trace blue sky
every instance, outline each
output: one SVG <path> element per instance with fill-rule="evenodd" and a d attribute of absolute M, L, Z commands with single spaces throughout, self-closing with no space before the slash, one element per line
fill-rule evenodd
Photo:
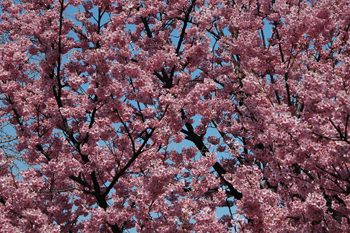
<path fill-rule="evenodd" d="M 182 147 L 194 146 L 192 142 L 188 141 L 185 141 L 179 144 L 172 143 L 169 147 L 173 147 L 177 150 L 181 150 Z M 75 21 L 74 14 L 76 12 L 80 10 L 80 11 L 84 11 L 83 7 L 81 6 L 80 8 L 70 7 L 65 13 L 69 15 L 67 16 Z M 272 26 L 267 23 L 269 22 L 265 21 L 265 26 L 264 31 L 265 35 L 265 39 L 271 36 L 271 32 Z M 216 129 L 209 128 L 207 131 L 206 137 L 209 136 L 216 136 L 220 137 L 220 136 Z M 225 214 L 229 214 L 228 210 L 225 206 L 225 208 L 217 208 L 217 214 L 219 218 L 223 215 Z M 8 126 L 4 129 L 7 133 L 15 135 L 15 131 L 14 130 L 11 126 Z M 19 169 L 26 169 L 27 167 L 26 165 L 18 161 L 16 163 Z M 129 25 L 126 30 L 132 30 L 130 31 L 136 30 L 134 26 Z M 194 124 L 195 127 L 200 119 L 201 118 L 197 116 L 193 119 L 196 121 Z M 225 157 L 224 153 L 218 153 L 217 155 L 218 159 Z M 105 23 L 108 19 L 108 14 L 105 14 L 104 19 Z M 192 74 L 196 76 L 199 72 L 197 71 Z M 135 228 L 129 232 L 136 232 Z M 69 61 L 65 57 L 64 62 L 65 62 Z M 96 8 L 94 13 L 96 16 L 97 12 Z M 215 148 L 215 147 L 211 148 L 214 152 Z M 176 40 L 174 40 L 174 43 L 176 43 Z M 200 156 L 199 152 L 197 156 Z M 266 40 L 266 44 L 268 43 Z M 227 31 L 223 31 L 226 32 L 227 34 Z"/>

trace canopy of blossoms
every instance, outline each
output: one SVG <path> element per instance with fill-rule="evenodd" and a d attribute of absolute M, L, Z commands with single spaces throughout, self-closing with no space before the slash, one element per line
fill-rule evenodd
<path fill-rule="evenodd" d="M 349 137 L 350 99 L 350 2 L 346 0 L 97 0 L 90 1 L 76 0 L 1 0 L 1 25 L 0 64 L 1 122 L 9 122 L 14 128 L 18 137 L 16 148 L 27 165 L 18 175 L 11 167 L 15 161 L 1 154 L 0 167 L 0 232 L 127 232 L 132 229 L 141 232 L 350 232 L 350 141 Z M 223 216 L 218 216 L 218 207 L 227 209 Z"/>

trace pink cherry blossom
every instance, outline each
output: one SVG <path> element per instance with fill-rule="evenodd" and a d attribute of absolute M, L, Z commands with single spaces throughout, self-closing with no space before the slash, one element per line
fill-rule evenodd
<path fill-rule="evenodd" d="M 25 166 L 15 169 L 18 161 L 0 150 L 0 232 L 127 232 L 131 230 L 144 232 L 350 232 L 350 143 L 349 136 L 350 102 L 350 63 L 349 54 L 350 2 L 343 0 L 334 1 L 324 0 L 233 1 L 213 0 L 126 1 L 118 0 L 29 0 L 23 1 L 5 0 L 0 2 L 1 12 L 0 75 L 1 123 L 9 123 L 17 133 L 16 152 Z"/>

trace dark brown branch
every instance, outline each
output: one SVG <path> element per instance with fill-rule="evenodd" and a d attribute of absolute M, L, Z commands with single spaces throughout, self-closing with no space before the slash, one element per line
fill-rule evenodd
<path fill-rule="evenodd" d="M 147 21 L 145 17 L 141 17 L 141 19 L 145 27 L 145 28 L 148 38 L 152 38 L 153 36 Z"/>
<path fill-rule="evenodd" d="M 209 151 L 207 147 L 204 144 L 201 136 L 198 136 L 194 131 L 193 127 L 190 123 L 186 123 L 185 125 L 187 129 L 188 130 L 180 130 L 187 135 L 185 139 L 192 141 L 196 146 L 203 156 L 208 156 L 205 154 L 209 152 Z M 223 180 L 226 185 L 228 186 L 229 190 L 227 193 L 233 196 L 237 199 L 241 199 L 243 197 L 241 193 L 236 190 L 230 182 L 225 179 L 223 175 L 227 173 L 225 169 L 217 162 L 213 165 L 214 170 L 218 173 L 219 177 Z"/>
<path fill-rule="evenodd" d="M 102 195 L 104 197 L 106 197 L 109 193 L 120 177 L 125 174 L 126 171 L 132 164 L 143 151 L 143 149 L 146 145 L 148 141 L 153 134 L 153 133 L 155 130 L 155 128 L 153 128 L 150 133 L 147 133 L 145 130 L 146 136 L 146 138 L 145 138 L 143 143 L 136 152 L 135 151 L 133 156 L 128 162 L 114 177 L 112 181 L 109 185 L 106 190 Z"/>

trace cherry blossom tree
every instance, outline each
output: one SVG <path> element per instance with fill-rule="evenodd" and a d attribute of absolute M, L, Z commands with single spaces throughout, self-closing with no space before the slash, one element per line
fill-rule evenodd
<path fill-rule="evenodd" d="M 0 29 L 2 41 L 0 48 L 0 65 L 1 121 L 10 123 L 15 129 L 18 139 L 16 150 L 29 167 L 16 176 L 10 168 L 15 159 L 0 153 L 0 232 L 127 232 L 131 229 L 146 232 L 350 232 L 350 140 L 348 136 L 350 113 L 350 5 L 349 1 L 309 0 L 141 0 L 24 0 L 20 2 L 2 0 Z M 218 218 L 216 209 L 224 207 L 228 213 Z"/>

